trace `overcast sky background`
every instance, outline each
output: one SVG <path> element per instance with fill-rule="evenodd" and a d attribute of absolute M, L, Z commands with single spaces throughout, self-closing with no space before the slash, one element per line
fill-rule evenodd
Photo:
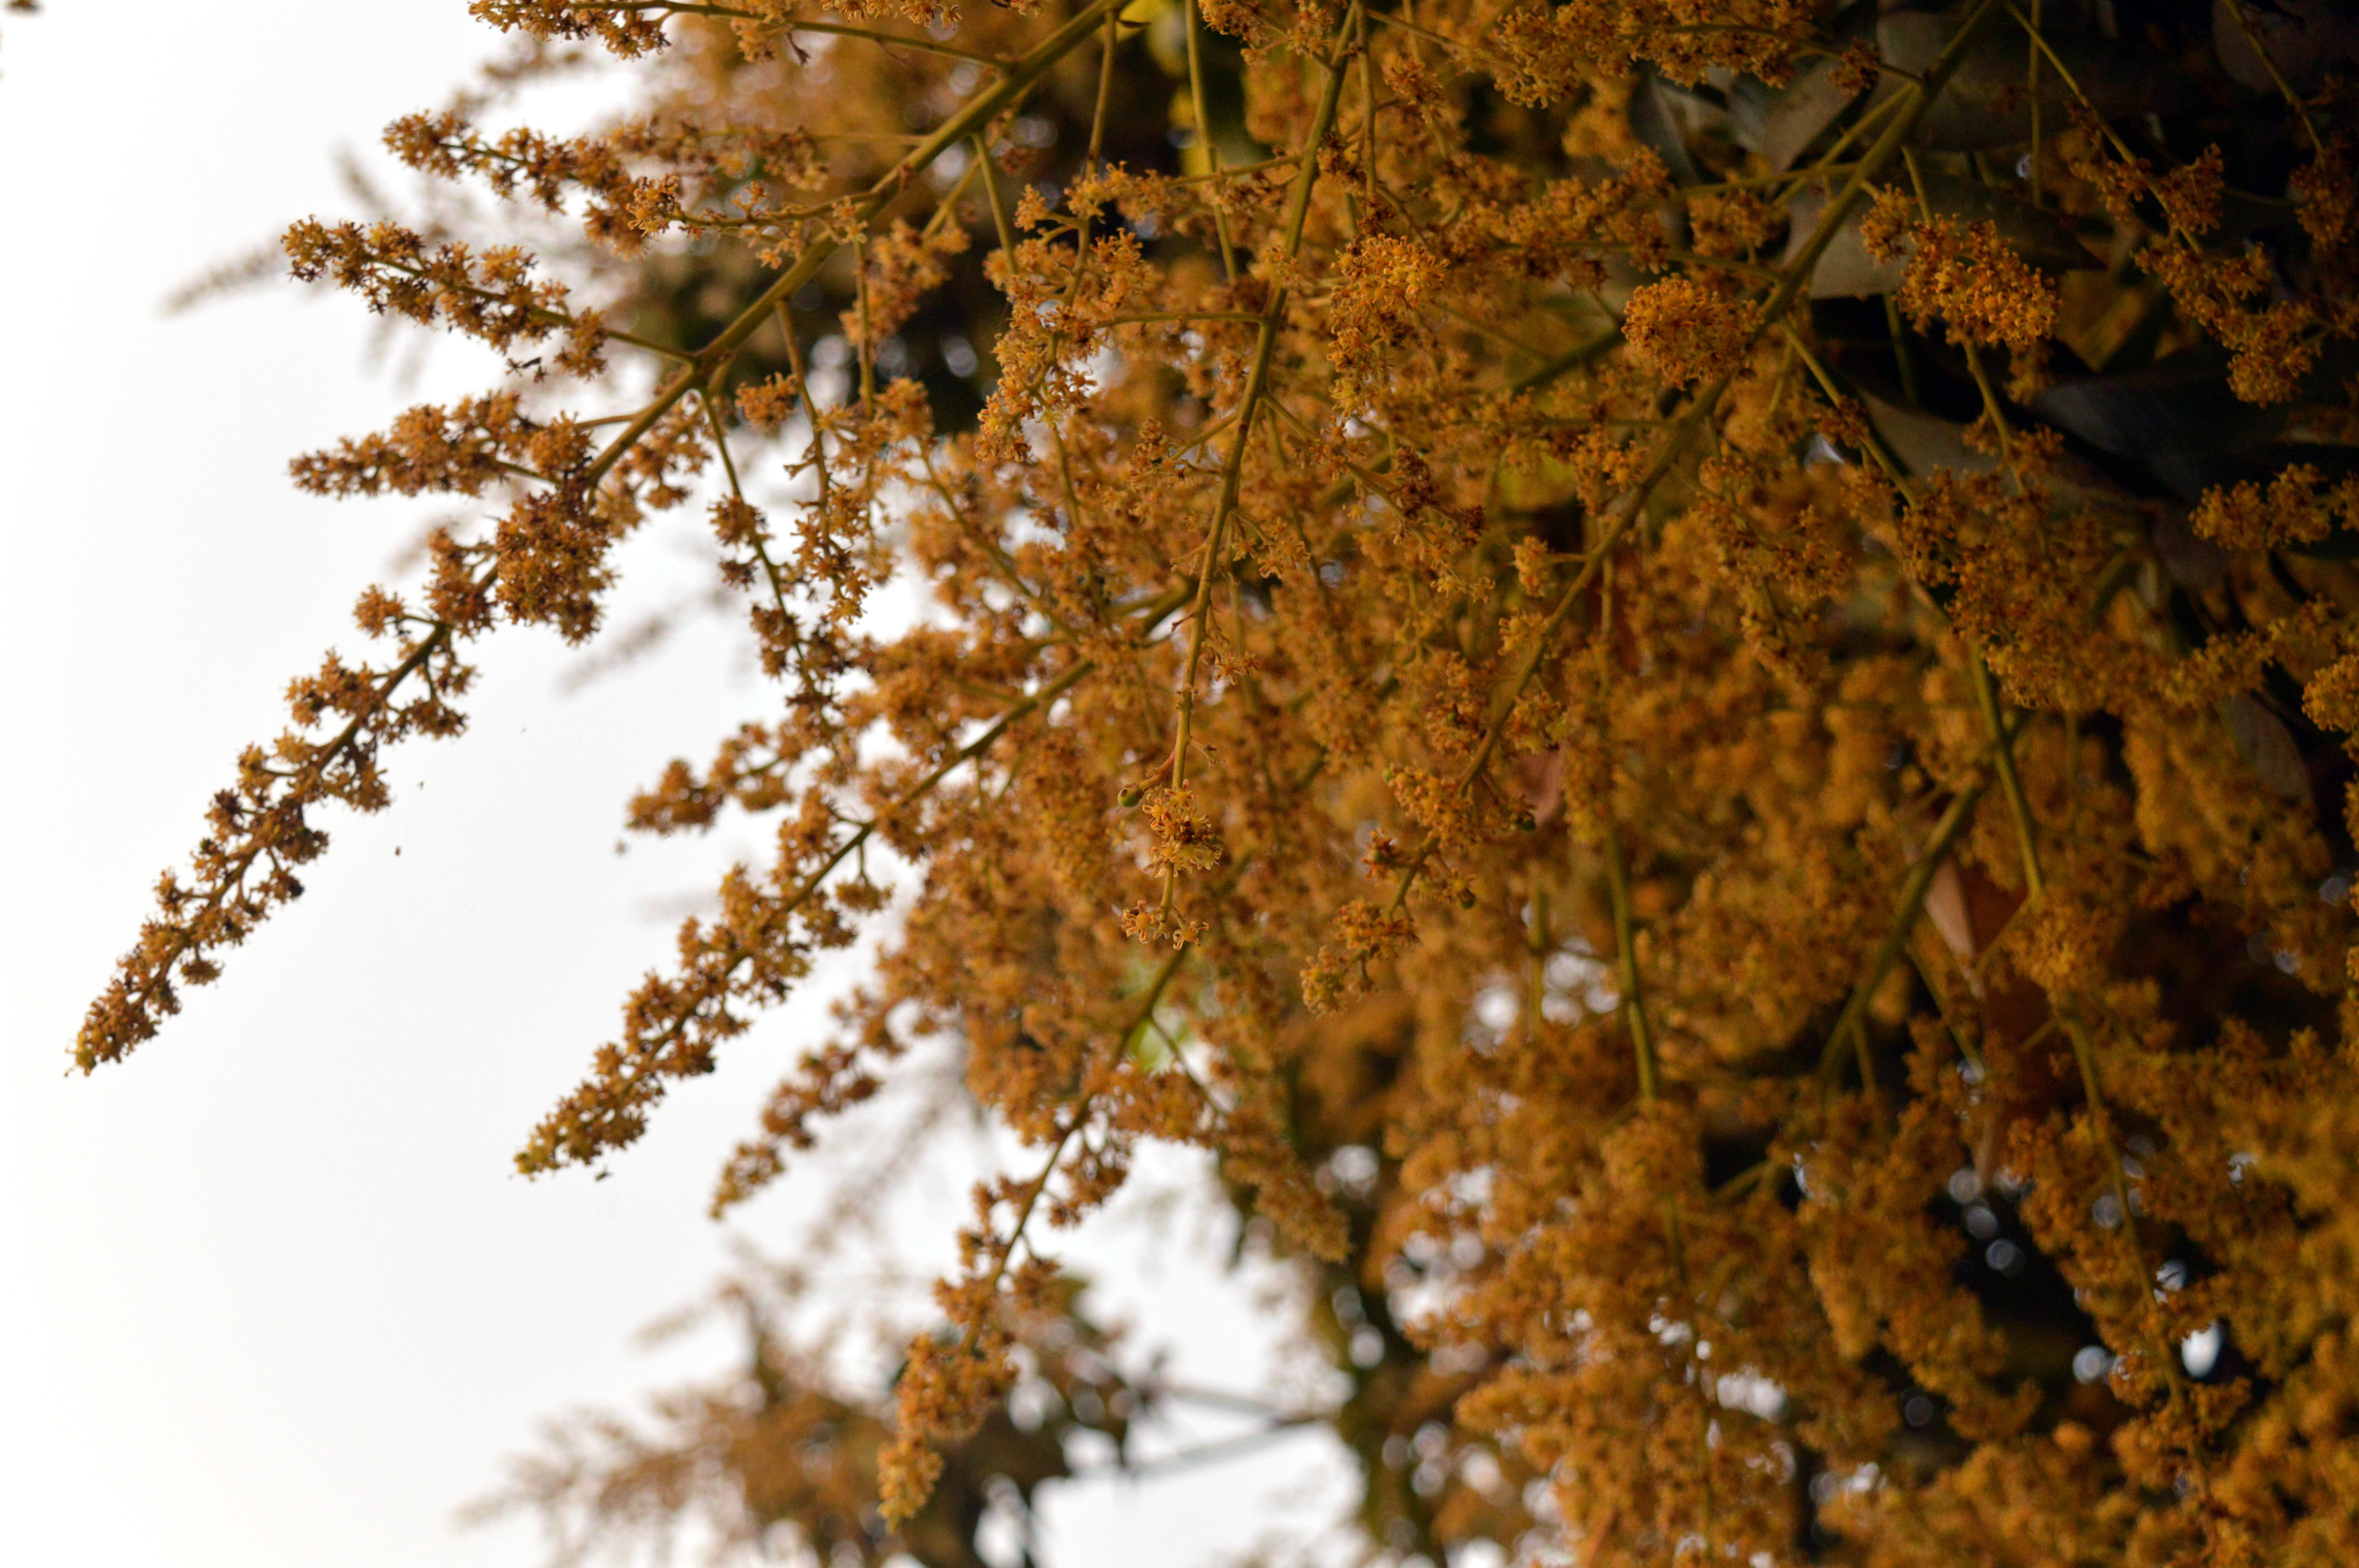
<path fill-rule="evenodd" d="M 614 855 L 623 801 L 671 754 L 697 756 L 762 701 L 733 642 L 708 633 L 569 697 L 559 687 L 574 656 L 544 633 L 506 633 L 486 649 L 470 735 L 398 752 L 390 814 L 328 822 L 337 841 L 299 906 L 275 921 L 133 1061 L 87 1079 L 66 1075 L 73 1029 L 146 913 L 154 876 L 186 855 L 240 745 L 277 732 L 284 683 L 332 644 L 358 651 L 347 611 L 358 589 L 386 575 L 430 505 L 335 503 L 297 494 L 284 477 L 290 455 L 383 424 L 405 403 L 489 384 L 493 368 L 464 346 L 440 352 L 415 388 L 369 366 L 370 322 L 352 300 L 278 284 L 168 319 L 159 304 L 177 285 L 308 213 L 349 213 L 332 162 L 498 47 L 456 0 L 366 6 L 272 0 L 128 8 L 63 0 L 44 16 L 0 21 L 0 523 L 7 542 L 0 600 L 0 1559 L 35 1568 L 527 1568 L 541 1557 L 528 1523 L 456 1532 L 453 1510 L 493 1487 L 543 1418 L 582 1404 L 614 1406 L 727 1363 L 733 1342 L 710 1333 L 647 1352 L 636 1331 L 700 1295 L 726 1268 L 733 1241 L 783 1247 L 811 1204 L 809 1183 L 752 1206 L 727 1228 L 701 1218 L 712 1176 L 770 1081 L 819 1026 L 820 986 L 671 1103 L 607 1181 L 517 1179 L 509 1154 L 613 1029 L 622 992 L 667 953 L 677 913 L 753 835 Z M 1142 1488 L 1109 1483 L 1069 1489 L 1047 1519 L 1051 1563 L 1190 1568 L 1336 1503 L 1334 1455 L 1303 1439 Z M 1077 1244 L 1109 1303 L 1195 1380 L 1244 1390 L 1263 1381 L 1271 1339 L 1243 1290 L 1132 1226 Z M 630 603 L 653 605 L 693 580 L 690 517 L 632 542 Z M 947 1259 L 955 1149 L 916 1192 L 899 1239 L 920 1263 Z"/>

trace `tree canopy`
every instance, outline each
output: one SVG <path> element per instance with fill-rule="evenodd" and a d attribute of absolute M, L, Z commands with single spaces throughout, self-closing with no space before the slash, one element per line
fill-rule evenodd
<path fill-rule="evenodd" d="M 956 1271 L 889 1390 L 843 1388 L 747 1293 L 748 1376 L 534 1463 L 518 1487 L 587 1549 L 703 1511 L 734 1541 L 844 1563 L 971 1563 L 984 1511 L 1072 1472 L 1071 1444 L 1181 1398 L 1092 1322 L 1055 1238 L 1107 1204 L 1149 1141 L 1207 1150 L 1244 1233 L 1298 1271 L 1341 1401 L 1269 1418 L 1328 1425 L 1359 1462 L 1366 1549 L 1397 1563 L 1503 1553 L 1597 1564 L 2339 1564 L 2359 1560 L 2359 1038 L 2349 895 L 2359 860 L 2359 218 L 2351 12 L 2323 0 L 1562 0 L 473 1 L 509 52 L 385 135 L 417 194 L 285 234 L 293 276 L 490 351 L 487 389 L 295 460 L 307 491 L 463 498 L 419 580 L 367 589 L 355 611 L 373 651 L 294 680 L 288 731 L 246 752 L 75 1045 L 86 1072 L 142 1048 L 326 853 L 332 808 L 387 809 L 387 749 L 464 730 L 473 645 L 507 626 L 600 638 L 617 542 L 636 530 L 705 530 L 767 695 L 706 757 L 650 762 L 629 824 L 655 836 L 761 823 L 769 858 L 734 869 L 516 1157 L 527 1174 L 620 1163 L 674 1085 L 711 1071 L 829 951 L 881 932 L 877 961 L 721 1162 L 713 1209 L 745 1201 L 930 1044 L 956 1051 L 966 1093 L 1029 1152 L 976 1192 Z M 612 90 L 612 116 L 576 135 L 521 122 L 538 84 L 578 74 Z"/>

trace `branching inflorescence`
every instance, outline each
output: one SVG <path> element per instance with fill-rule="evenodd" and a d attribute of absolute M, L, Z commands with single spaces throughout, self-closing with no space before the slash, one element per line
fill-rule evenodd
<path fill-rule="evenodd" d="M 735 870 L 517 1159 L 527 1173 L 602 1162 L 886 903 L 872 849 L 917 881 L 871 975 L 727 1163 L 715 1208 L 748 1198 L 929 1035 L 958 1042 L 970 1090 L 1038 1159 L 989 1185 L 864 1461 L 891 1519 L 920 1519 L 947 1455 L 971 1452 L 1072 1301 L 1042 1237 L 1103 1205 L 1148 1139 L 1210 1150 L 1239 1210 L 1313 1277 L 1353 1394 L 1328 1421 L 1367 1464 L 1366 1528 L 1397 1557 L 1484 1538 L 1600 1563 L 2342 1563 L 2359 1559 L 2359 1236 L 2350 912 L 2359 697 L 2359 148 L 2325 7 L 1952 5 L 1053 0 L 982 6 L 477 0 L 476 14 L 528 43 L 515 79 L 594 48 L 636 62 L 632 116 L 577 138 L 478 124 L 479 97 L 394 124 L 392 152 L 564 244 L 473 243 L 384 217 L 288 231 L 294 273 L 496 351 L 499 385 L 296 461 L 309 490 L 468 495 L 499 509 L 485 529 L 439 535 L 422 589 L 364 595 L 359 620 L 390 652 L 295 683 L 290 732 L 251 752 L 80 1039 L 83 1067 L 125 1055 L 300 883 L 327 803 L 380 810 L 386 744 L 462 730 L 467 643 L 511 622 L 597 635 L 616 540 L 701 496 L 776 697 L 701 767 L 676 761 L 630 808 L 636 828 L 687 833 L 736 812 L 775 825 L 771 863 Z M 753 1515 L 881 1558 L 832 1494 Z M 941 613 L 892 633 L 866 610 L 897 579 L 925 585 Z"/>

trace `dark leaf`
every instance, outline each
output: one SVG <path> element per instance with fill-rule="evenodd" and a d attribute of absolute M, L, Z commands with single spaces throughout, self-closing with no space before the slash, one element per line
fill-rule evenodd
<path fill-rule="evenodd" d="M 1905 267 L 1905 256 L 1884 261 L 1868 254 L 1862 240 L 1856 213 L 1839 229 L 1822 253 L 1810 278 L 1810 294 L 1814 298 L 1861 297 L 1889 293 L 1898 288 Z M 1812 183 L 1796 195 L 1789 205 L 1790 224 L 1786 260 L 1789 265 L 1816 232 L 1832 197 L 1829 181 Z"/>
<path fill-rule="evenodd" d="M 1651 70 L 1643 70 L 1634 86 L 1627 109 L 1630 128 L 1635 137 L 1662 158 L 1676 184 L 1683 187 L 1702 182 L 1703 176 L 1690 148 L 1690 142 L 1708 129 L 1726 124 L 1728 111 L 1666 81 Z"/>
<path fill-rule="evenodd" d="M 1870 423 L 1891 454 L 1910 472 L 1921 476 L 1939 470 L 1980 474 L 1996 470 L 1997 459 L 1972 449 L 1963 442 L 1962 427 L 1951 421 L 1889 403 L 1870 394 L 1860 393 L 1860 399 Z"/>
<path fill-rule="evenodd" d="M 2359 13 L 2345 0 L 2274 0 L 2269 4 L 2246 4 L 2244 21 L 2252 28 L 2288 82 L 2299 92 L 2314 92 L 2330 72 L 2359 58 Z M 2213 38 L 2221 67 L 2245 88 L 2276 98 L 2277 86 L 2227 0 L 2212 0 Z"/>
<path fill-rule="evenodd" d="M 2237 400 L 2226 383 L 2224 355 L 2213 348 L 2183 350 L 2133 373 L 2059 382 L 2036 395 L 2028 406 L 2043 419 L 2107 452 L 2147 460 L 2162 473 L 2162 464 L 2245 450 L 2268 440 L 2283 424 L 2283 414 Z"/>
<path fill-rule="evenodd" d="M 1775 170 L 1785 170 L 1831 126 L 1859 96 L 1859 91 L 1836 85 L 1837 62 L 1822 58 L 1809 62 L 1784 90 L 1774 89 L 1747 78 L 1730 92 L 1730 131 L 1738 144 L 1761 156 Z"/>
<path fill-rule="evenodd" d="M 1738 145 L 1760 155 L 1775 170 L 1786 170 L 1829 128 L 1859 96 L 1859 91 L 1837 87 L 1838 61 L 1822 57 L 1808 60 L 1784 88 L 1774 88 L 1754 78 L 1741 78 L 1729 91 L 1730 133 Z M 1872 3 L 1853 4 L 1833 24 L 1832 30 L 1837 42 L 1872 38 L 1877 9 Z"/>
<path fill-rule="evenodd" d="M 1917 145 L 1936 150 L 1984 151 L 2017 146 L 2030 140 L 2032 120 L 2028 44 L 2020 30 L 1993 27 L 1978 38 L 1916 131 Z M 2108 118 L 2143 113 L 2179 114 L 2201 108 L 2205 101 L 2184 72 L 2169 58 L 2137 44 L 2114 39 L 2050 36 L 2054 50 L 2101 115 Z M 1901 12 L 1879 18 L 1877 42 L 1885 61 L 1902 70 L 1919 72 L 1937 59 L 1959 27 L 1953 17 L 1924 12 Z M 2043 59 L 2038 92 L 2044 131 L 2052 135 L 2067 129 L 2075 97 L 2053 66 Z"/>
<path fill-rule="evenodd" d="M 2302 462 L 2317 470 L 2331 481 L 2359 471 L 2359 453 L 2351 449 L 2300 443 L 2270 442 L 2234 453 L 2163 453 L 2147 459 L 2149 466 L 2171 492 L 2192 503 L 2204 491 L 2241 483 L 2267 484 L 2290 465 Z M 2301 546 L 2305 553 L 2329 553 L 2325 541 L 2316 546 Z"/>
<path fill-rule="evenodd" d="M 2339 529 L 2316 541 L 2287 546 L 2288 553 L 2320 559 L 2344 561 L 2359 559 L 2359 534 Z"/>
<path fill-rule="evenodd" d="M 2310 794 L 2309 775 L 2299 749 L 2285 723 L 2255 697 L 2240 693 L 2223 701 L 2221 712 L 2238 747 L 2266 788 L 2290 802 L 2307 798 Z"/>
<path fill-rule="evenodd" d="M 2102 262 L 2078 243 L 2069 223 L 2058 215 L 1975 180 L 1929 168 L 1922 173 L 1927 203 L 1937 217 L 1992 222 L 2003 238 L 2030 265 L 2050 272 L 2099 267 Z M 1810 293 L 1816 298 L 1867 296 L 1891 292 L 1899 287 L 1908 255 L 1886 261 L 1871 256 L 1861 239 L 1857 214 L 1833 237 L 1813 274 Z M 1789 260 L 1806 243 L 1829 200 L 1830 182 L 1819 182 L 1798 194 L 1791 206 L 1792 224 L 1787 254 Z"/>
<path fill-rule="evenodd" d="M 1975 474 L 1996 471 L 2000 460 L 1966 445 L 1962 425 L 1918 410 L 1901 407 L 1860 389 L 1857 394 L 1873 428 L 1895 459 L 1910 472 L 1920 476 L 1941 470 Z M 2135 504 L 2130 495 L 2090 465 L 2068 453 L 2060 454 L 2047 479 L 2052 499 L 2065 505 Z"/>
<path fill-rule="evenodd" d="M 2080 243 L 2071 223 L 2058 214 L 2003 190 L 1964 177 L 1929 168 L 1921 171 L 1927 202 L 1937 216 L 1969 222 L 1988 221 L 2026 262 L 2047 272 L 2098 268 L 2104 264 Z"/>
<path fill-rule="evenodd" d="M 2185 508 L 2170 509 L 2154 521 L 2149 536 L 2157 557 L 2174 581 L 2196 592 L 2207 592 L 2225 584 L 2229 557 L 2223 548 L 2192 533 Z"/>
<path fill-rule="evenodd" d="M 2157 479 L 2181 501 L 2191 504 L 2206 491 L 2246 482 L 2265 487 L 2293 464 L 2304 464 L 2315 470 L 2330 483 L 2359 473 L 2359 449 L 2306 443 L 2273 442 L 2236 453 L 2200 455 L 2166 454 L 2147 460 Z M 2317 558 L 2339 560 L 2359 558 L 2359 535 L 2340 528 L 2321 539 L 2283 546 L 2290 553 Z"/>

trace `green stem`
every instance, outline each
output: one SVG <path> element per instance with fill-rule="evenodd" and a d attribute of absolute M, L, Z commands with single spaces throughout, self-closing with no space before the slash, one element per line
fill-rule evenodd
<path fill-rule="evenodd" d="M 1893 921 L 1848 999 L 1821 1053 L 1820 1074 L 1822 1081 L 1832 1082 L 1845 1043 L 1855 1038 L 1863 1053 L 1865 1012 L 1892 966 L 1906 946 L 1933 881 L 1958 838 L 1965 831 L 1987 784 L 1979 778 L 1956 795 L 1924 846 L 1903 885 Z"/>
<path fill-rule="evenodd" d="M 1206 176 L 1216 182 L 1222 172 L 1219 149 L 1212 134 L 1207 105 L 1201 57 L 1200 36 L 1202 27 L 1199 0 L 1188 0 L 1186 17 L 1187 55 L 1193 132 L 1206 157 Z M 1218 244 L 1226 280 L 1233 285 L 1238 276 L 1237 259 L 1224 212 L 1221 210 L 1216 194 L 1212 209 Z"/>
<path fill-rule="evenodd" d="M 2012 734 L 2001 716 L 1995 682 L 1980 654 L 1973 654 L 1969 665 L 1977 704 L 1992 739 L 1994 759 L 2015 826 L 2030 899 L 2035 902 L 2044 897 L 2045 881 L 2036 842 L 2035 823 L 2012 751 Z"/>
<path fill-rule="evenodd" d="M 1634 921 L 1624 856 L 1616 827 L 1609 818 L 1605 826 L 1605 865 L 1616 943 L 1622 1014 L 1632 1039 L 1642 1104 L 1651 1104 L 1657 1096 L 1657 1059 L 1635 947 Z"/>

